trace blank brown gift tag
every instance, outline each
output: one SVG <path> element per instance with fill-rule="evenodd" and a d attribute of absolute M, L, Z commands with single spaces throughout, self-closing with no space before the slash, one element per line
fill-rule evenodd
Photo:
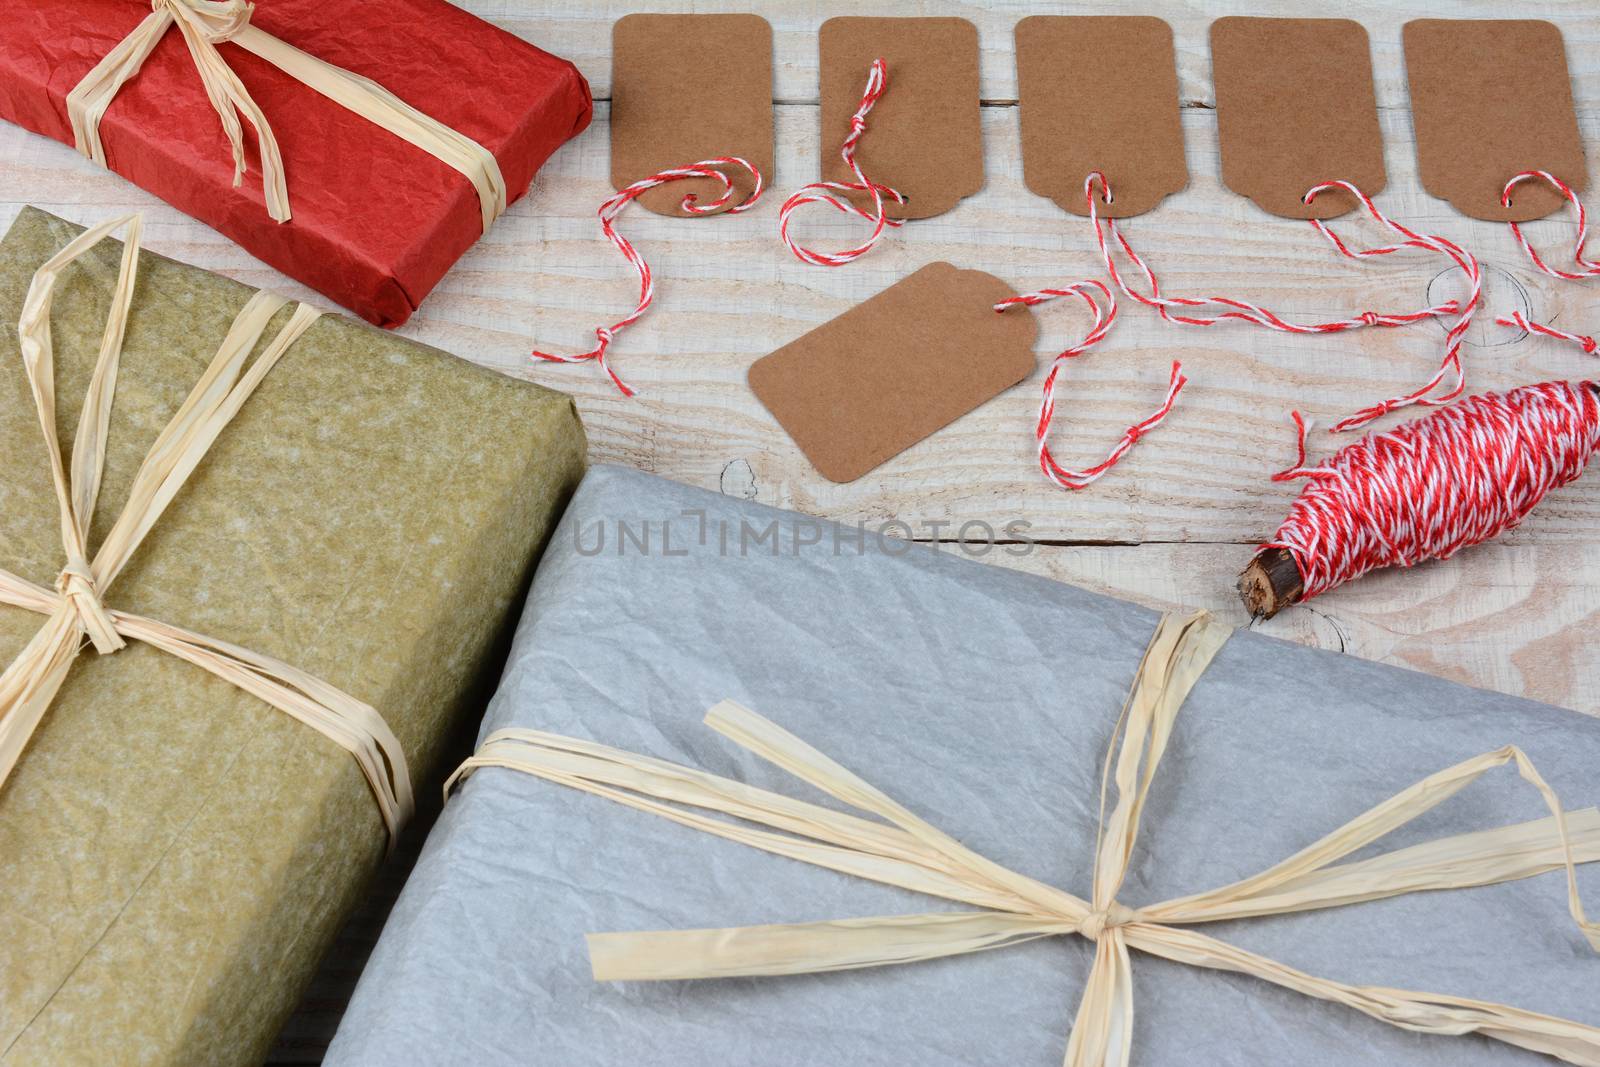
<path fill-rule="evenodd" d="M 774 146 L 772 107 L 772 30 L 764 18 L 747 14 L 629 14 L 614 25 L 611 124 L 611 181 L 617 191 L 663 170 L 722 156 L 742 157 L 759 169 L 769 185 L 773 178 Z M 685 179 L 643 193 L 637 202 L 658 214 L 682 216 L 681 201 L 692 192 L 703 202 L 719 196 L 722 186 L 712 179 Z M 740 167 L 729 169 L 736 191 L 730 207 L 748 198 L 754 182 Z"/>
<path fill-rule="evenodd" d="M 1333 218 L 1360 206 L 1356 199 L 1339 189 L 1319 196 L 1313 205 L 1304 204 L 1304 193 L 1321 182 L 1344 179 L 1372 197 L 1386 185 L 1386 176 L 1367 33 L 1357 22 L 1340 19 L 1300 19 L 1225 17 L 1213 22 L 1210 33 L 1223 180 L 1227 187 L 1273 214 L 1294 219 Z"/>
<path fill-rule="evenodd" d="M 1403 37 L 1421 181 L 1430 194 L 1445 199 L 1466 216 L 1493 221 L 1528 221 L 1553 213 L 1566 203 L 1560 193 L 1542 182 L 1526 182 L 1514 190 L 1511 208 L 1500 206 L 1504 184 L 1521 171 L 1546 170 L 1581 192 L 1587 176 L 1561 33 L 1552 23 L 1533 20 L 1462 20 L 1420 19 L 1405 24 Z"/>
<path fill-rule="evenodd" d="M 853 182 L 854 177 L 839 155 L 851 127 L 851 118 L 860 105 L 871 64 L 877 57 L 886 60 L 886 90 L 867 118 L 867 129 L 855 157 L 871 182 L 892 187 L 908 198 L 906 205 L 884 204 L 889 217 L 915 219 L 939 215 L 982 188 L 984 179 L 980 112 L 979 43 L 975 26 L 961 18 L 899 18 L 837 17 L 825 21 L 819 33 L 821 107 L 821 171 L 824 181 Z"/>
<path fill-rule="evenodd" d="M 1187 181 L 1172 30 L 1162 19 L 1144 16 L 1030 16 L 1020 21 L 1015 30 L 1024 175 L 1027 188 L 1075 214 L 1087 215 L 1083 182 L 1092 171 L 1104 172 L 1113 191 L 1113 202 L 1100 210 L 1104 217 L 1127 218 L 1149 211 L 1167 196 L 1185 188 Z"/>
<path fill-rule="evenodd" d="M 997 315 L 992 305 L 1015 294 L 1006 284 L 989 274 L 937 261 L 753 364 L 748 375 L 751 388 L 821 474 L 833 482 L 851 482 L 1027 377 L 1035 367 L 1033 348 L 1038 329 L 1034 316 L 1020 309 Z"/>

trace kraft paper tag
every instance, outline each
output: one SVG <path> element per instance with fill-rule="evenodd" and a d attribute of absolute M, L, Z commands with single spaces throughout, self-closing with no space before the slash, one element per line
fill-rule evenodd
<path fill-rule="evenodd" d="M 1232 16 L 1215 20 L 1210 30 L 1223 182 L 1232 190 L 1273 214 L 1294 219 L 1333 218 L 1359 206 L 1357 199 L 1341 190 L 1323 193 L 1308 207 L 1303 194 L 1321 182 L 1344 179 L 1372 197 L 1387 184 L 1367 33 L 1359 23 L 1342 19 L 1287 19 Z"/>
<path fill-rule="evenodd" d="M 819 37 L 821 105 L 821 171 L 824 181 L 854 182 L 854 177 L 839 155 L 875 58 L 885 58 L 887 90 L 867 117 L 868 128 L 855 157 L 870 181 L 894 188 L 909 198 L 905 205 L 885 204 L 889 217 L 915 219 L 939 215 L 982 188 L 984 180 L 980 106 L 978 33 L 972 23 L 960 18 L 896 18 L 834 17 L 822 24 Z"/>
<path fill-rule="evenodd" d="M 1015 30 L 1024 175 L 1027 188 L 1075 214 L 1087 215 L 1083 184 L 1089 172 L 1104 172 L 1113 190 L 1113 203 L 1099 208 L 1104 217 L 1125 218 L 1148 212 L 1169 195 L 1182 190 L 1188 182 L 1172 30 L 1162 19 L 1143 16 L 1030 16 L 1020 21 Z"/>
<path fill-rule="evenodd" d="M 1419 19 L 1404 25 L 1403 38 L 1421 180 L 1428 193 L 1447 200 L 1465 216 L 1494 221 L 1527 221 L 1550 214 L 1566 204 L 1561 194 L 1543 182 L 1526 182 L 1514 189 L 1511 208 L 1500 206 L 1505 183 L 1524 170 L 1546 170 L 1581 193 L 1587 174 L 1561 33 L 1552 23 L 1534 20 L 1465 20 Z"/>
<path fill-rule="evenodd" d="M 1026 378 L 1035 368 L 1036 319 L 1021 307 L 996 314 L 992 305 L 1016 293 L 994 276 L 935 261 L 877 295 L 753 364 L 747 377 L 754 392 L 822 475 L 835 483 L 854 480 Z"/>
<path fill-rule="evenodd" d="M 715 157 L 732 156 L 746 159 L 760 170 L 769 187 L 774 179 L 774 144 L 772 102 L 773 59 L 772 30 L 765 19 L 751 14 L 629 14 L 614 24 L 611 127 L 611 181 L 617 191 L 660 171 Z M 721 184 L 711 179 L 682 179 L 643 193 L 636 202 L 658 214 L 681 216 L 684 195 L 695 192 L 703 203 L 721 194 Z M 736 191 L 729 206 L 740 204 L 752 193 L 753 179 L 740 168 L 730 167 Z"/>

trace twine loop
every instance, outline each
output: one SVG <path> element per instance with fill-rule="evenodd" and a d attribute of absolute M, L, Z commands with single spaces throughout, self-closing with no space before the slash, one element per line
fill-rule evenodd
<path fill-rule="evenodd" d="M 856 158 L 856 150 L 867 129 L 867 117 L 888 86 L 886 62 L 880 57 L 872 62 L 860 106 L 850 119 L 850 132 L 842 144 L 840 154 L 856 181 L 851 182 L 821 181 L 804 186 L 785 201 L 780 210 L 779 221 L 780 239 L 801 262 L 823 266 L 841 266 L 858 258 L 872 249 L 889 229 L 901 226 L 904 220 L 888 218 L 885 200 L 904 205 L 908 199 L 894 188 L 871 181 L 865 174 Z M 801 245 L 789 236 L 790 219 L 795 210 L 808 203 L 824 203 L 843 213 L 853 214 L 875 224 L 871 234 L 858 246 L 838 252 L 822 252 Z M 864 193 L 872 198 L 872 211 L 858 207 L 848 195 L 838 197 L 833 194 Z"/>
<path fill-rule="evenodd" d="M 648 263 L 629 240 L 615 230 L 616 220 L 627 205 L 649 190 L 674 181 L 697 178 L 714 180 L 720 184 L 720 193 L 711 200 L 701 204 L 696 193 L 689 193 L 680 202 L 680 208 L 690 216 L 742 213 L 756 206 L 764 190 L 764 178 L 757 167 L 741 157 L 718 157 L 662 171 L 628 185 L 601 204 L 597 212 L 604 234 L 639 274 L 639 295 L 633 312 L 609 326 L 595 328 L 597 344 L 586 352 L 563 354 L 534 349 L 530 357 L 544 361 L 570 364 L 594 360 L 624 397 L 634 397 L 637 392 L 612 369 L 607 360 L 609 347 L 619 333 L 642 317 L 653 302 L 655 290 L 654 277 Z M 736 190 L 730 168 L 740 168 L 752 178 L 752 191 L 739 203 L 732 203 Z"/>
<path fill-rule="evenodd" d="M 1553 187 L 1573 206 L 1577 217 L 1577 224 L 1573 260 L 1579 269 L 1575 271 L 1568 271 L 1550 266 L 1532 246 L 1523 233 L 1519 223 L 1510 221 L 1509 226 L 1518 243 L 1538 270 L 1552 277 L 1565 280 L 1580 280 L 1600 276 L 1600 262 L 1588 259 L 1585 254 L 1587 238 L 1587 213 L 1577 193 L 1566 183 L 1549 172 L 1541 170 L 1529 170 L 1518 174 L 1508 181 L 1503 190 L 1501 201 L 1503 207 L 1512 206 L 1512 191 L 1520 183 L 1535 180 L 1541 180 Z"/>
<path fill-rule="evenodd" d="M 1550 266 L 1532 246 L 1517 222 L 1509 223 L 1512 234 L 1531 262 L 1542 273 L 1561 280 L 1582 280 L 1600 277 L 1600 262 L 1586 258 L 1585 249 L 1588 235 L 1586 210 L 1576 192 L 1565 182 L 1546 171 L 1529 170 L 1514 176 L 1504 187 L 1501 202 L 1504 207 L 1511 207 L 1513 189 L 1523 182 L 1539 179 L 1554 187 L 1574 208 L 1578 220 L 1573 259 L 1579 270 L 1569 271 Z M 1576 344 L 1585 354 L 1594 355 L 1600 351 L 1600 343 L 1591 335 L 1569 332 L 1527 319 L 1519 310 L 1498 318 L 1497 323 Z"/>

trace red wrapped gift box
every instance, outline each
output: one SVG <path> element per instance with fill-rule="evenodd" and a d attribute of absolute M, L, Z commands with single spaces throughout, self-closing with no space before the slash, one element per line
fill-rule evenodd
<path fill-rule="evenodd" d="M 282 153 L 293 218 L 281 224 L 268 217 L 253 131 L 245 127 L 249 171 L 236 189 L 232 151 L 180 31 L 174 26 L 112 102 L 99 126 L 108 167 L 231 238 L 257 257 L 381 326 L 399 325 L 483 231 L 482 202 L 471 183 L 444 162 L 341 106 L 237 45 L 224 42 L 216 47 L 266 117 Z M 586 127 L 593 111 L 589 88 L 574 66 L 442 0 L 259 0 L 249 24 L 334 65 L 374 81 L 407 103 L 487 148 L 499 163 L 510 201 L 526 193 L 537 170 L 554 150 Z M 4 0 L 0 5 L 0 116 L 68 144 L 75 143 L 66 98 L 88 72 L 151 13 L 151 0 Z"/>

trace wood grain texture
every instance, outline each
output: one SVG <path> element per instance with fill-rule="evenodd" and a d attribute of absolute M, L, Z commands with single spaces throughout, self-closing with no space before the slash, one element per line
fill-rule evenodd
<path fill-rule="evenodd" d="M 1085 494 L 1061 494 L 1036 476 L 1027 429 L 1036 404 L 1036 383 L 1027 383 L 867 478 L 846 486 L 823 485 L 749 394 L 742 377 L 750 362 L 935 258 L 986 269 L 1027 288 L 1094 272 L 1088 228 L 1022 188 L 1014 106 L 985 108 L 988 185 L 948 215 L 908 225 L 871 256 L 840 271 L 806 266 L 786 256 L 774 237 L 778 196 L 747 216 L 679 221 L 632 213 L 621 223 L 657 270 L 658 305 L 614 346 L 616 364 L 644 391 L 638 402 L 620 399 L 592 367 L 527 366 L 528 347 L 587 347 L 593 326 L 629 308 L 635 282 L 613 248 L 599 239 L 593 209 L 607 193 L 605 104 L 594 129 L 558 155 L 528 198 L 454 269 L 405 332 L 480 362 L 578 393 L 595 438 L 595 458 L 622 461 L 691 483 L 715 486 L 730 463 L 749 463 L 760 500 L 838 518 L 1027 516 L 1039 535 L 1075 540 L 1248 542 L 1269 533 L 1295 491 L 1266 480 L 1289 452 L 1286 412 L 1296 404 L 1325 419 L 1422 381 L 1438 360 L 1440 329 L 1434 324 L 1305 340 L 1228 325 L 1205 331 L 1170 327 L 1131 307 L 1104 348 L 1071 370 L 1057 418 L 1065 458 L 1094 456 L 1159 394 L 1171 356 L 1183 358 L 1194 382 L 1168 428 L 1148 438 L 1124 468 Z M 1214 115 L 1191 106 L 1184 117 L 1193 179 L 1189 189 L 1128 227 L 1173 292 L 1226 291 L 1307 316 L 1371 307 L 1412 306 L 1455 289 L 1440 259 L 1420 252 L 1373 267 L 1339 262 L 1308 228 L 1267 216 L 1218 185 Z M 30 199 L 85 222 L 137 204 L 152 209 L 152 246 L 245 280 L 305 294 L 216 235 L 56 145 L 5 126 L 0 149 L 13 163 L 0 178 L 0 213 Z M 1600 320 L 1600 287 L 1556 284 L 1526 269 L 1505 228 L 1462 218 L 1417 188 L 1407 114 L 1393 108 L 1384 114 L 1391 188 L 1382 199 L 1395 216 L 1466 242 L 1489 263 L 1490 307 L 1524 306 L 1536 317 L 1568 325 Z M 1584 373 L 1594 364 L 1574 351 L 1495 327 L 1483 316 L 1468 358 L 1474 389 Z M 1580 484 L 1552 499 L 1514 539 L 1519 543 L 1586 540 L 1600 517 L 1600 497 Z M 584 56 L 564 39 L 578 24 L 602 51 L 611 13 L 518 15 L 504 1 L 474 5 L 541 43 Z M 778 192 L 816 174 L 814 105 L 780 106 Z M 1082 328 L 1074 311 L 1045 308 L 1040 360 Z M 1186 68 L 1204 48 L 1204 19 L 1173 13 Z M 1382 76 L 1396 74 L 1398 35 L 1370 25 Z M 1584 33 L 1600 30 L 1600 17 L 1567 26 L 1569 52 L 1582 73 Z M 791 32 L 779 34 L 780 67 L 815 60 Z M 985 70 L 1001 94 L 1010 83 L 1009 38 Z M 1583 127 L 1591 143 L 1600 137 L 1600 90 L 1584 98 Z M 846 221 L 807 218 L 808 232 L 854 237 Z M 1529 228 L 1547 243 L 1567 232 L 1561 221 Z M 981 15 L 989 46 L 1004 19 Z M 816 19 L 844 5 L 818 4 Z"/>
<path fill-rule="evenodd" d="M 1067 372 L 1058 402 L 1056 448 L 1063 463 L 1093 459 L 1160 398 L 1171 358 L 1181 358 L 1193 381 L 1171 420 L 1093 489 L 1069 495 L 1046 484 L 1031 459 L 1039 374 L 854 484 L 834 485 L 816 475 L 744 384 L 750 363 L 935 259 L 993 272 L 1022 290 L 1097 273 L 1088 224 L 1027 191 L 1022 183 L 1012 30 L 1026 14 L 1104 14 L 1104 5 L 1013 0 L 983 4 L 880 0 L 868 10 L 843 0 L 586 3 L 579 0 L 459 0 L 462 6 L 580 65 L 600 100 L 593 129 L 555 155 L 526 197 L 448 275 L 403 332 L 485 365 L 564 389 L 579 397 L 596 461 L 619 462 L 726 493 L 846 521 L 904 520 L 918 537 L 947 536 L 964 522 L 1026 520 L 1039 544 L 1025 557 L 992 551 L 985 558 L 1159 606 L 1208 606 L 1243 626 L 1232 579 L 1287 510 L 1296 488 L 1269 482 L 1292 450 L 1287 411 L 1298 405 L 1323 422 L 1424 381 L 1439 359 L 1443 331 L 1434 324 L 1305 340 L 1232 325 L 1204 331 L 1167 326 L 1141 308 L 1128 307 L 1105 345 Z M 615 342 L 615 365 L 642 393 L 624 401 L 594 367 L 528 366 L 529 348 L 587 349 L 594 327 L 631 309 L 637 280 L 599 231 L 594 211 L 607 194 L 611 22 L 632 11 L 758 11 L 774 26 L 777 168 L 769 201 L 742 217 L 678 220 L 629 211 L 619 225 L 650 261 L 659 282 L 656 308 Z M 910 223 L 863 260 L 837 271 L 798 264 L 776 240 L 781 197 L 818 174 L 816 27 L 835 14 L 957 14 L 979 27 L 987 185 L 945 216 Z M 1600 470 L 1592 470 L 1502 541 L 1414 571 L 1369 577 L 1261 626 L 1269 633 L 1600 714 Z M 1229 293 L 1302 317 L 1419 306 L 1459 291 L 1439 257 L 1410 253 L 1370 267 L 1340 262 L 1306 225 L 1272 218 L 1220 185 L 1207 27 L 1219 15 L 1300 15 L 1291 0 L 1162 0 L 1145 8 L 1174 26 L 1190 186 L 1125 228 L 1174 294 Z M 1555 282 L 1531 271 L 1503 226 L 1468 219 L 1423 192 L 1417 179 L 1399 28 L 1412 17 L 1503 16 L 1489 0 L 1352 1 L 1337 13 L 1362 23 L 1370 36 L 1389 183 L 1379 202 L 1398 219 L 1471 246 L 1486 265 L 1488 310 L 1516 310 L 1581 333 L 1600 330 L 1600 286 Z M 209 230 L 58 144 L 0 124 L 0 227 L 30 202 L 84 224 L 143 209 L 150 248 L 260 286 L 327 305 Z M 1467 356 L 1470 389 L 1502 388 L 1550 378 L 1600 376 L 1600 363 L 1570 348 L 1494 326 L 1487 313 L 1472 330 Z M 276 1062 L 316 1063 L 399 878 L 392 871 L 370 910 L 354 922 L 308 1010 L 287 1029 Z M 1600 8 L 1588 0 L 1522 4 L 1517 17 L 1549 17 L 1564 34 L 1593 188 L 1600 164 Z M 1085 327 L 1074 308 L 1041 308 L 1040 365 Z M 810 213 L 795 222 L 807 243 L 854 242 L 861 232 L 845 221 Z M 1570 240 L 1571 220 L 1561 216 L 1527 227 L 1535 244 L 1556 250 Z M 1371 240 L 1373 227 L 1346 219 L 1342 231 Z"/>

